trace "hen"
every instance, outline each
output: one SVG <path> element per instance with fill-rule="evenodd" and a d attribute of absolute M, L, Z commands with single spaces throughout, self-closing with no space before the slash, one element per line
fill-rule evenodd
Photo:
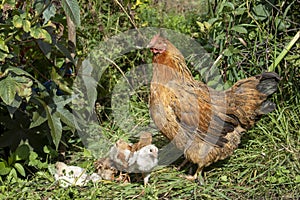
<path fill-rule="evenodd" d="M 195 175 L 188 177 L 195 180 L 205 167 L 216 161 L 224 159 L 232 154 L 234 150 L 238 147 L 242 133 L 253 126 L 262 114 L 268 113 L 275 109 L 275 104 L 266 100 L 268 96 L 275 92 L 280 78 L 275 72 L 267 72 L 246 79 L 240 80 L 229 89 L 224 91 L 217 91 L 198 81 L 194 80 L 181 52 L 165 38 L 155 35 L 148 45 L 153 54 L 153 75 L 150 88 L 150 111 L 152 119 L 163 135 L 173 142 L 178 149 L 182 150 L 187 160 L 198 165 Z"/>

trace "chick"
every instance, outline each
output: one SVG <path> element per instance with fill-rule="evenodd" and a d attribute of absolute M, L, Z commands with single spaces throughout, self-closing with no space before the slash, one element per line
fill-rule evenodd
<path fill-rule="evenodd" d="M 109 157 L 112 163 L 112 167 L 116 168 L 119 172 L 120 170 L 120 175 L 118 179 L 115 180 L 125 182 L 130 182 L 130 178 L 128 174 L 123 175 L 122 172 L 128 172 L 128 161 L 131 156 L 131 150 L 132 146 L 123 140 L 121 139 L 119 139 L 113 146 L 110 150 L 109 155 Z"/>
<path fill-rule="evenodd" d="M 112 162 L 110 158 L 102 158 L 93 163 L 97 171 L 97 173 L 102 179 L 107 180 L 114 180 L 115 176 L 115 175 L 117 171 L 113 166 L 112 168 Z"/>
<path fill-rule="evenodd" d="M 141 149 L 141 148 L 146 146 L 152 144 L 152 134 L 149 132 L 142 132 L 140 135 L 139 141 L 136 143 L 132 145 L 131 151 L 134 152 L 135 152 Z"/>
<path fill-rule="evenodd" d="M 144 183 L 145 185 L 148 183 L 150 176 L 151 171 L 157 166 L 158 162 L 158 148 L 154 145 L 150 144 L 133 153 L 133 154 L 129 159 L 128 163 L 129 167 L 128 166 L 129 172 L 138 173 L 142 173 L 143 179 L 144 179 Z"/>
<path fill-rule="evenodd" d="M 128 167 L 128 162 L 131 152 L 132 146 L 123 140 L 121 139 L 119 139 L 110 150 L 109 155 L 109 157 L 113 163 L 113 166 L 120 171 L 126 170 Z"/>

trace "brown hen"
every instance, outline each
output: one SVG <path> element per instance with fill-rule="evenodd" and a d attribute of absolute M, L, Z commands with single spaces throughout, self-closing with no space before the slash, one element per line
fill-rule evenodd
<path fill-rule="evenodd" d="M 230 156 L 238 146 L 242 133 L 253 126 L 262 114 L 268 113 L 275 109 L 275 104 L 266 100 L 268 96 L 275 92 L 280 78 L 275 72 L 266 72 L 256 76 L 241 80 L 236 83 L 229 89 L 225 91 L 217 91 L 198 81 L 194 80 L 182 54 L 177 48 L 166 39 L 156 35 L 151 41 L 148 46 L 154 54 L 153 59 L 153 75 L 151 83 L 150 108 L 151 117 L 156 125 L 164 135 L 175 144 L 178 149 L 182 150 L 187 160 L 198 165 L 198 169 L 192 179 L 196 179 L 201 170 L 212 163 Z"/>

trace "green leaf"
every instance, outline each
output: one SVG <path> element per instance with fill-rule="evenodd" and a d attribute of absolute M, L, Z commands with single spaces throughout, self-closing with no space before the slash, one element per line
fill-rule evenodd
<path fill-rule="evenodd" d="M 33 6 L 34 10 L 36 11 L 38 15 L 42 12 L 46 3 L 45 0 L 35 0 Z"/>
<path fill-rule="evenodd" d="M 77 0 L 63 0 L 61 1 L 62 5 L 62 6 L 66 14 L 67 15 L 68 15 L 77 27 L 80 26 L 80 8 L 78 3 Z"/>
<path fill-rule="evenodd" d="M 0 97 L 6 105 L 11 105 L 13 102 L 16 94 L 17 86 L 16 82 L 11 76 L 7 76 L 6 78 L 0 81 L 0 86 L 1 84 L 0 91 Z"/>
<path fill-rule="evenodd" d="M 247 9 L 245 8 L 237 8 L 233 11 L 235 15 L 243 15 L 245 13 Z"/>
<path fill-rule="evenodd" d="M 0 162 L 0 175 L 5 175 L 9 174 L 9 173 L 11 170 L 11 168 L 5 165 L 7 164 L 4 162 Z"/>
<path fill-rule="evenodd" d="M 30 21 L 26 20 L 25 19 L 22 23 L 23 27 L 23 30 L 27 33 L 30 31 L 31 25 Z"/>
<path fill-rule="evenodd" d="M 29 166 L 33 166 L 39 169 L 47 168 L 48 167 L 48 163 L 46 162 L 41 162 L 39 159 L 38 154 L 33 151 L 31 151 L 30 154 L 29 158 L 29 162 L 28 164 Z"/>
<path fill-rule="evenodd" d="M 7 45 L 6 45 L 4 40 L 0 39 L 0 49 L 5 52 L 9 53 L 9 50 Z"/>
<path fill-rule="evenodd" d="M 60 140 L 61 140 L 62 132 L 62 125 L 61 123 L 59 114 L 56 111 L 52 116 L 50 112 L 49 111 L 48 120 L 48 126 L 50 127 L 52 139 L 54 144 L 57 150 Z"/>
<path fill-rule="evenodd" d="M 256 6 L 253 9 L 255 19 L 258 20 L 262 21 L 269 17 L 269 14 L 264 5 L 260 4 Z"/>
<path fill-rule="evenodd" d="M 71 55 L 70 51 L 63 45 L 59 43 L 58 43 L 55 45 L 60 52 L 61 50 L 61 53 L 63 53 L 65 57 L 69 59 L 72 63 L 75 63 L 74 59 Z"/>
<path fill-rule="evenodd" d="M 46 121 L 47 121 L 47 118 L 45 116 L 41 116 L 39 112 L 33 112 L 32 123 L 30 125 L 29 129 L 39 126 Z"/>
<path fill-rule="evenodd" d="M 24 167 L 19 163 L 15 163 L 14 166 L 14 167 L 17 171 L 18 172 L 19 172 L 24 178 L 26 174 L 25 171 Z"/>
<path fill-rule="evenodd" d="M 20 16 L 16 15 L 13 17 L 13 23 L 14 27 L 19 28 L 21 28 L 23 25 L 23 20 Z"/>
<path fill-rule="evenodd" d="M 249 32 L 247 32 L 247 29 L 242 26 L 238 25 L 237 25 L 233 27 L 232 26 L 231 30 L 236 31 L 236 32 L 245 34 Z"/>
<path fill-rule="evenodd" d="M 15 168 L 11 168 L 10 172 L 9 173 L 7 178 L 8 180 L 13 179 L 17 179 L 18 178 L 17 173 Z"/>
<path fill-rule="evenodd" d="M 6 53 L 2 53 L 4 52 L 0 51 L 0 62 L 5 62 L 5 60 L 8 56 L 8 54 Z"/>
<path fill-rule="evenodd" d="M 57 107 L 56 111 L 58 114 L 62 122 L 63 122 L 71 128 L 74 129 L 71 131 L 74 131 L 75 127 L 78 130 L 80 130 L 80 128 L 77 123 L 75 119 L 73 114 L 68 110 L 65 107 L 65 105 L 71 102 L 74 98 L 70 98 L 66 99 L 60 96 L 55 96 L 54 98 L 54 102 Z"/>
<path fill-rule="evenodd" d="M 14 100 L 11 105 L 7 105 L 7 108 L 12 119 L 14 113 L 20 106 L 22 102 L 22 98 L 20 96 L 16 95 L 15 96 Z"/>
<path fill-rule="evenodd" d="M 15 80 L 17 84 L 17 89 L 16 87 L 17 93 L 20 97 L 26 98 L 27 100 L 28 101 L 31 96 L 32 92 L 32 90 L 31 86 L 33 85 L 33 81 L 31 79 L 24 76 L 18 76 L 14 77 L 14 79 Z"/>
<path fill-rule="evenodd" d="M 43 40 L 49 43 L 52 43 L 52 39 L 50 34 L 45 30 L 41 28 L 38 28 L 34 27 L 30 29 L 30 34 L 33 38 L 38 39 L 45 39 Z"/>
<path fill-rule="evenodd" d="M 298 183 L 300 183 L 300 175 L 297 175 L 295 178 L 295 182 Z M 0 168 L 1 168 L 1 167 L 0 166 Z"/>
<path fill-rule="evenodd" d="M 47 7 L 43 13 L 44 25 L 48 23 L 47 22 L 52 18 L 50 17 L 54 17 L 56 13 L 56 8 L 53 4 L 52 2 L 50 5 L 50 6 Z"/>
<path fill-rule="evenodd" d="M 22 160 L 27 160 L 29 157 L 30 150 L 28 145 L 27 144 L 23 144 L 19 146 L 14 153 L 15 157 L 16 162 L 17 161 Z"/>
<path fill-rule="evenodd" d="M 16 75 L 24 76 L 24 75 L 32 78 L 33 79 L 34 79 L 29 73 L 20 68 L 14 67 L 10 67 L 8 68 L 7 68 L 3 74 L 2 75 L 2 76 L 6 76 L 10 72 L 14 73 Z M 6 75 L 3 75 L 4 74 Z"/>
<path fill-rule="evenodd" d="M 50 106 L 46 104 L 43 100 L 39 99 L 37 99 L 42 105 L 45 110 L 47 117 L 48 122 L 48 126 L 49 126 L 52 139 L 53 142 L 57 150 L 60 140 L 61 140 L 62 132 L 62 125 L 61 123 L 59 114 L 56 112 L 55 111 L 53 115 L 53 111 Z"/>

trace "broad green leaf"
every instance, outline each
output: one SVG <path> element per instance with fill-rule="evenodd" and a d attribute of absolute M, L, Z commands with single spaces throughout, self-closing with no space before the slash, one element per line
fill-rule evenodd
<path fill-rule="evenodd" d="M 65 57 L 69 59 L 72 63 L 75 63 L 74 59 L 71 55 L 70 51 L 63 45 L 59 43 L 58 43 L 55 45 L 60 52 L 61 50 L 61 53 L 63 53 Z"/>
<path fill-rule="evenodd" d="M 281 18 L 276 17 L 275 22 L 275 24 L 277 28 L 279 31 L 283 31 L 287 29 L 289 26 L 285 21 L 286 20 L 279 19 Z"/>
<path fill-rule="evenodd" d="M 15 168 L 11 168 L 10 173 L 8 175 L 7 179 L 18 179 L 17 172 Z"/>
<path fill-rule="evenodd" d="M 15 80 L 17 84 L 17 89 L 16 87 L 17 94 L 21 97 L 26 98 L 27 102 L 31 96 L 32 92 L 32 88 L 31 88 L 33 84 L 33 81 L 31 79 L 24 76 L 17 76 L 13 78 L 15 79 L 13 80 Z"/>
<path fill-rule="evenodd" d="M 0 162 L 0 175 L 5 175 L 9 174 L 9 173 L 11 170 L 11 168 L 7 166 L 6 166 L 5 162 Z"/>
<path fill-rule="evenodd" d="M 0 86 L 1 84 L 0 91 L 0 97 L 6 105 L 11 105 L 14 100 L 16 93 L 17 86 L 16 82 L 11 76 L 7 76 L 6 78 L 0 81 Z"/>
<path fill-rule="evenodd" d="M 50 6 L 47 7 L 43 13 L 44 25 L 48 23 L 48 21 L 52 18 L 50 17 L 54 17 L 56 13 L 56 8 L 53 4 L 52 2 L 50 5 Z"/>
<path fill-rule="evenodd" d="M 20 96 L 16 95 L 15 94 L 15 98 L 11 105 L 7 105 L 7 108 L 12 119 L 14 113 L 20 106 L 22 102 L 22 98 Z"/>
<path fill-rule="evenodd" d="M 36 112 L 33 112 L 32 123 L 30 125 L 29 129 L 39 126 L 46 121 L 47 121 L 47 118 L 45 116 L 41 116 L 40 113 Z"/>
<path fill-rule="evenodd" d="M 34 79 L 29 73 L 20 68 L 14 67 L 10 67 L 6 69 L 0 77 L 0 78 L 6 76 L 10 73 L 12 73 L 16 75 L 19 75 L 19 77 L 24 76 L 31 77 L 29 78 Z M 29 82 L 26 80 L 24 80 L 24 82 Z"/>
<path fill-rule="evenodd" d="M 6 53 L 2 53 L 4 52 L 0 51 L 0 62 L 5 62 L 5 60 L 8 56 L 8 54 Z"/>
<path fill-rule="evenodd" d="M 45 39 L 43 40 L 49 43 L 52 43 L 52 39 L 50 34 L 45 30 L 41 28 L 38 28 L 34 27 L 30 29 L 30 34 L 33 38 L 38 39 Z"/>
<path fill-rule="evenodd" d="M 253 9 L 255 19 L 258 20 L 262 21 L 269 17 L 269 14 L 264 5 L 260 4 L 256 6 Z"/>
<path fill-rule="evenodd" d="M 17 28 L 21 28 L 23 25 L 23 20 L 20 16 L 16 15 L 13 17 L 13 25 Z"/>
<path fill-rule="evenodd" d="M 26 20 L 23 20 L 22 24 L 23 26 L 23 30 L 27 33 L 30 31 L 31 25 L 30 21 Z"/>
<path fill-rule="evenodd" d="M 1 50 L 5 52 L 9 53 L 9 50 L 7 45 L 6 45 L 4 40 L 0 39 L 0 50 Z"/>
<path fill-rule="evenodd" d="M 243 33 L 243 34 L 247 33 L 247 29 L 242 26 L 238 25 L 235 26 L 230 29 L 239 33 Z"/>
<path fill-rule="evenodd" d="M 247 9 L 245 8 L 237 8 L 233 11 L 235 15 L 243 15 L 245 13 Z"/>
<path fill-rule="evenodd" d="M 65 105 L 71 102 L 75 98 L 68 98 L 66 99 L 61 96 L 55 96 L 54 98 L 54 102 L 57 107 L 56 112 L 59 114 L 61 121 L 68 125 L 68 126 L 72 128 L 72 131 L 76 130 L 74 129 L 80 130 L 79 126 L 78 126 L 77 122 L 74 117 L 74 116 L 70 111 L 65 108 Z"/>
<path fill-rule="evenodd" d="M 60 140 L 61 140 L 62 132 L 62 125 L 59 116 L 60 115 L 56 112 L 52 113 L 53 111 L 50 106 L 46 104 L 43 100 L 39 99 L 37 99 L 42 105 L 45 110 L 47 116 L 48 124 L 48 125 L 50 129 L 52 139 L 54 144 L 57 150 Z"/>
<path fill-rule="evenodd" d="M 16 162 L 17 161 L 22 160 L 27 160 L 29 156 L 30 150 L 28 145 L 27 144 L 23 144 L 19 146 L 14 153 L 15 157 Z"/>
<path fill-rule="evenodd" d="M 44 163 L 39 160 L 38 154 L 33 151 L 31 151 L 30 154 L 29 159 L 29 161 L 28 165 L 30 166 L 34 166 L 38 168 L 39 169 L 47 168 L 48 167 L 48 163 L 46 162 Z M 45 151 L 45 148 L 44 149 Z"/>
<path fill-rule="evenodd" d="M 46 3 L 45 0 L 35 0 L 33 6 L 34 9 L 38 16 L 41 12 L 42 12 Z"/>
<path fill-rule="evenodd" d="M 300 183 L 300 175 L 297 175 L 295 178 L 295 182 L 298 183 Z"/>
<path fill-rule="evenodd" d="M 39 47 L 47 58 L 50 59 L 52 49 L 52 45 L 48 43 L 43 41 L 44 40 L 37 40 L 37 43 Z"/>
<path fill-rule="evenodd" d="M 25 175 L 25 170 L 23 166 L 19 163 L 15 163 L 14 166 L 14 167 L 17 171 L 18 172 L 24 177 L 25 177 L 26 173 Z"/>
<path fill-rule="evenodd" d="M 78 3 L 77 0 L 62 0 L 61 3 L 64 10 L 66 14 L 67 15 L 68 15 L 77 27 L 80 26 L 80 8 Z"/>
<path fill-rule="evenodd" d="M 50 112 L 49 111 L 48 120 L 48 124 L 50 128 L 51 132 L 52 139 L 54 144 L 57 150 L 60 140 L 61 140 L 62 132 L 62 125 L 61 123 L 59 114 L 56 111 L 52 116 Z"/>

